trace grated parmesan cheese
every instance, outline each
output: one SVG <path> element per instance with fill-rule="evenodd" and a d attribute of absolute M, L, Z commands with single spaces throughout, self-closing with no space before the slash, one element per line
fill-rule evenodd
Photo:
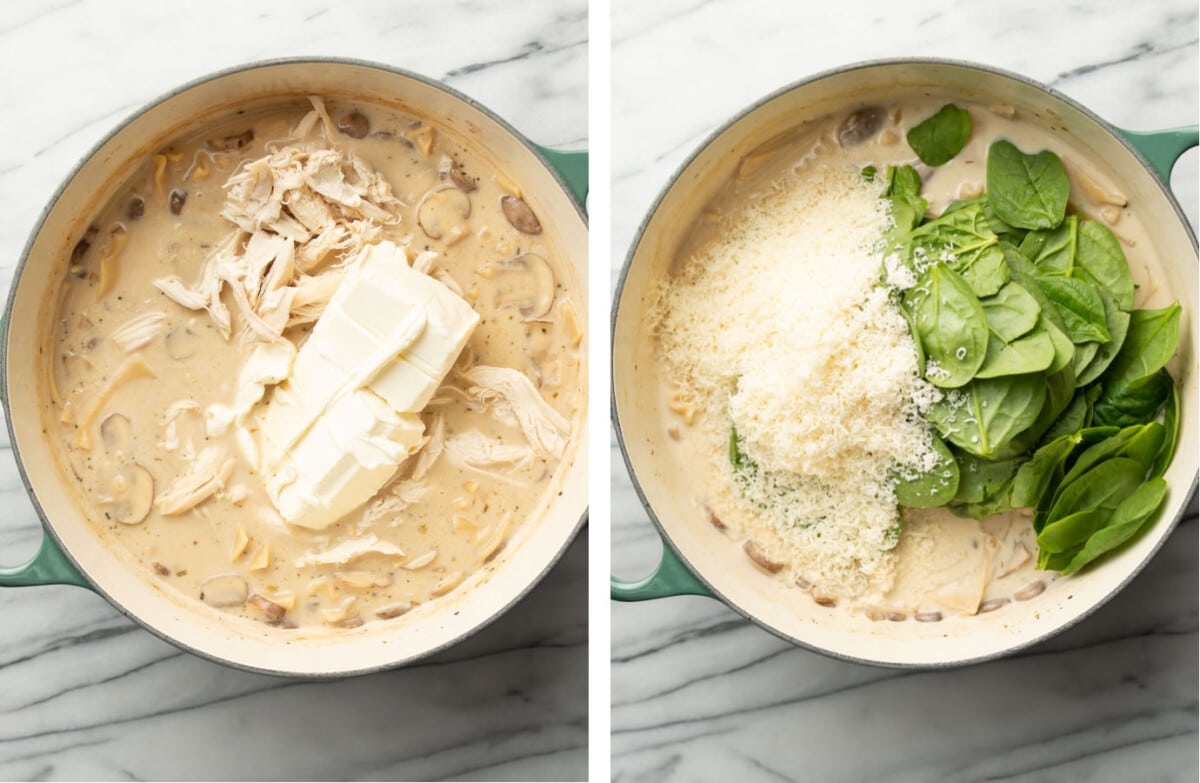
<path fill-rule="evenodd" d="M 941 394 L 920 378 L 916 353 L 906 322 L 881 279 L 879 240 L 891 221 L 881 182 L 867 182 L 852 167 L 812 167 L 800 183 L 782 183 L 732 216 L 727 230 L 683 258 L 656 305 L 655 330 L 679 399 L 699 412 L 697 423 L 711 441 L 710 466 L 725 485 L 722 500 L 753 528 L 772 534 L 759 544 L 791 564 L 794 572 L 826 593 L 850 597 L 888 589 L 895 574 L 894 548 L 899 528 L 893 476 L 931 469 L 938 462 L 922 414 Z M 737 428 L 741 449 L 757 466 L 735 472 L 727 457 L 730 428 Z M 885 282 L 896 288 L 912 283 L 888 266 Z"/>

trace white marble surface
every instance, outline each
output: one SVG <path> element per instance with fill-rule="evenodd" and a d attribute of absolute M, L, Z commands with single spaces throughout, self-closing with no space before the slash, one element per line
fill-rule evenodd
<path fill-rule="evenodd" d="M 0 779 L 582 779 L 587 765 L 586 532 L 544 582 L 514 610 L 466 643 L 412 668 L 339 682 L 301 683 L 241 673 L 186 655 L 136 627 L 92 593 L 65 586 L 0 591 Z M 28 232 L 47 199 L 79 157 L 131 111 L 173 86 L 212 71 L 256 59 L 307 54 L 358 57 L 405 67 L 444 81 L 479 100 L 541 144 L 563 147 L 587 146 L 587 5 L 582 0 L 489 4 L 470 2 L 255 2 L 153 3 L 88 1 L 0 3 L 0 220 L 0 286 L 4 294 Z M 13 564 L 31 555 L 40 529 L 5 443 L 0 458 L 0 562 Z"/>
<path fill-rule="evenodd" d="M 1195 507 L 1149 568 L 1104 610 L 1059 638 L 1011 659 L 951 672 L 909 673 L 838 662 L 789 645 L 748 623 L 717 602 L 693 597 L 612 606 L 613 779 L 621 781 L 796 780 L 833 781 L 1106 781 L 1197 780 L 1197 528 Z M 676 167 L 719 124 L 764 94 L 810 73 L 860 60 L 891 56 L 936 56 L 969 59 L 1025 73 L 1085 103 L 1114 124 L 1140 130 L 1197 123 L 1197 7 L 1194 0 L 1052 4 L 1029 0 L 989 3 L 906 2 L 776 3 L 613 0 L 613 280 L 642 216 Z M 629 579 L 647 574 L 659 556 L 659 543 L 613 448 L 613 560 L 615 573 Z M 1197 212 L 1197 156 L 1194 150 L 1177 166 L 1172 183 L 1193 223 Z"/>

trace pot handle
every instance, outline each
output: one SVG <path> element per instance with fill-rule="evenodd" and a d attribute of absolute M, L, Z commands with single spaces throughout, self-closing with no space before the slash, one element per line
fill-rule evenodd
<path fill-rule="evenodd" d="M 613 600 L 629 602 L 648 600 L 681 595 L 696 595 L 715 598 L 711 590 L 699 580 L 679 558 L 670 547 L 664 543 L 660 562 L 654 571 L 648 576 L 639 580 L 629 581 L 611 578 L 610 583 L 610 595 Z"/>
<path fill-rule="evenodd" d="M 586 209 L 585 201 L 589 188 L 589 153 L 585 150 L 557 150 L 534 144 L 537 150 L 560 176 L 580 206 Z"/>
<path fill-rule="evenodd" d="M 0 566 L 0 587 L 17 587 L 59 584 L 72 585 L 91 589 L 90 585 L 63 553 L 48 533 L 43 528 L 43 537 L 38 552 L 28 562 L 18 566 Z"/>
<path fill-rule="evenodd" d="M 1171 170 L 1174 164 L 1185 151 L 1200 144 L 1200 126 L 1188 126 L 1179 128 L 1156 131 L 1134 131 L 1117 128 L 1118 130 L 1147 161 L 1162 181 L 1169 186 Z"/>

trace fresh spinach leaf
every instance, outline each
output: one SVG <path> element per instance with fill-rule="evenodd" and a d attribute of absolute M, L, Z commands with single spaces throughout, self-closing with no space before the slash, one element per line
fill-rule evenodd
<path fill-rule="evenodd" d="M 992 231 L 980 204 L 947 213 L 914 229 L 910 235 L 912 260 L 920 268 L 932 262 L 942 262 L 962 275 L 977 297 L 993 295 L 1009 280 L 1009 272 L 1001 250 L 997 246 L 1000 238 Z"/>
<path fill-rule="evenodd" d="M 1089 537 L 1081 550 L 1072 557 L 1067 565 L 1061 568 L 1063 574 L 1071 574 L 1105 554 L 1115 549 L 1133 537 L 1160 507 L 1166 495 L 1167 483 L 1161 478 L 1155 477 L 1143 484 L 1116 506 L 1106 526 Z"/>
<path fill-rule="evenodd" d="M 1020 284 L 1038 303 L 1043 317 L 1049 320 L 1061 331 L 1065 332 L 1065 325 L 1057 310 L 1038 282 L 1039 273 L 1035 265 L 1014 246 L 1009 241 L 1001 241 L 1000 246 L 1010 271 L 1011 279 Z"/>
<path fill-rule="evenodd" d="M 729 456 L 731 464 L 736 472 L 749 468 L 756 467 L 755 463 L 740 449 L 740 437 L 735 428 L 731 428 L 729 447 Z"/>
<path fill-rule="evenodd" d="M 1110 514 L 1119 503 L 1131 494 L 1142 484 L 1145 472 L 1140 464 L 1128 458 L 1116 457 L 1102 461 L 1070 482 L 1065 482 L 1056 493 L 1056 497 L 1047 518 L 1047 525 L 1079 511 L 1099 508 Z"/>
<path fill-rule="evenodd" d="M 1139 431 L 1118 451 L 1117 456 L 1127 457 L 1142 465 L 1148 473 L 1152 468 L 1165 440 L 1166 434 L 1165 426 L 1158 422 L 1149 422 L 1141 427 Z"/>
<path fill-rule="evenodd" d="M 1048 332 L 1043 330 L 1034 332 L 1011 342 L 1006 342 L 994 334 L 990 336 L 985 361 L 976 373 L 976 378 L 993 378 L 1039 372 L 1047 369 L 1054 360 L 1055 350 Z"/>
<path fill-rule="evenodd" d="M 1045 379 L 1047 392 L 1046 399 L 1038 416 L 1034 423 L 1012 440 L 1005 449 L 1005 453 L 1025 454 L 1029 452 L 1041 441 L 1048 430 L 1060 417 L 1072 401 L 1076 387 L 1073 373 L 1068 367 L 1056 372 L 1046 374 Z"/>
<path fill-rule="evenodd" d="M 941 264 L 934 264 L 923 273 L 915 286 L 904 293 L 903 306 L 911 312 L 926 359 L 926 377 L 931 383 L 946 388 L 959 387 L 969 382 L 986 358 L 988 334 L 987 324 L 982 307 L 970 288 L 956 272 Z"/>
<path fill-rule="evenodd" d="M 1032 331 L 1038 322 L 1041 311 L 1036 299 L 1019 283 L 1009 282 L 1001 287 L 996 294 L 980 300 L 989 328 L 1002 340 L 1010 342 Z"/>
<path fill-rule="evenodd" d="M 1016 459 L 993 461 L 970 454 L 956 451 L 954 455 L 959 471 L 959 484 L 954 500 L 959 503 L 968 504 L 977 504 L 995 499 L 1006 487 L 1020 467 L 1020 461 Z"/>
<path fill-rule="evenodd" d="M 1086 426 L 1089 404 L 1084 390 L 1078 390 L 1073 396 L 1066 408 L 1059 415 L 1042 436 L 1042 443 L 1049 443 L 1055 439 L 1078 431 Z"/>
<path fill-rule="evenodd" d="M 1011 500 L 1014 507 L 1039 507 L 1051 488 L 1061 481 L 1064 464 L 1078 443 L 1071 434 L 1054 439 L 1038 449 L 1028 461 L 1022 464 L 1016 474 L 1012 489 Z"/>
<path fill-rule="evenodd" d="M 1160 370 L 1174 354 L 1178 345 L 1181 309 L 1179 303 L 1175 302 L 1168 307 L 1156 310 L 1133 310 L 1125 342 L 1102 379 L 1107 383 L 1120 380 L 1128 381 L 1146 377 Z"/>
<path fill-rule="evenodd" d="M 921 182 L 920 176 L 913 167 L 906 165 L 888 168 L 888 187 L 885 195 L 892 201 L 893 222 L 897 230 L 906 232 L 918 226 L 924 216 L 929 202 L 920 196 Z"/>
<path fill-rule="evenodd" d="M 1164 475 L 1173 457 L 1177 445 L 1180 428 L 1179 409 L 1179 386 L 1173 382 L 1164 415 L 1164 442 L 1155 460 L 1150 473 L 1151 478 L 1159 478 Z"/>
<path fill-rule="evenodd" d="M 1071 551 L 1083 545 L 1091 535 L 1105 526 L 1113 512 L 1103 508 L 1091 508 L 1075 512 L 1048 524 L 1037 534 L 1037 543 L 1040 550 L 1056 554 Z"/>
<path fill-rule="evenodd" d="M 1054 358 L 1047 372 L 1053 374 L 1071 367 L 1073 378 L 1074 376 L 1073 364 L 1076 349 L 1074 344 L 1066 334 L 1049 318 L 1043 317 L 1040 322 L 1049 335 L 1055 352 Z"/>
<path fill-rule="evenodd" d="M 1094 359 L 1100 349 L 1100 344 L 1096 342 L 1084 342 L 1086 343 L 1076 344 L 1072 360 L 1072 368 L 1077 376 L 1085 370 Z"/>
<path fill-rule="evenodd" d="M 1073 215 L 1067 217 L 1058 228 L 1028 232 L 1019 248 L 1021 253 L 1032 261 L 1041 275 L 1052 274 L 1066 276 L 1072 275 L 1075 265 L 1079 218 Z"/>
<path fill-rule="evenodd" d="M 1075 264 L 1103 288 L 1110 291 L 1120 310 L 1129 311 L 1133 307 L 1134 286 L 1128 264 L 1119 242 L 1109 229 L 1102 224 L 1091 220 L 1084 220 L 1079 229 Z"/>
<path fill-rule="evenodd" d="M 1091 445 L 1084 449 L 1075 460 L 1070 469 L 1062 478 L 1063 485 L 1069 484 L 1085 472 L 1104 460 L 1119 454 L 1126 445 L 1138 435 L 1142 428 L 1140 425 L 1121 429 L 1112 436 Z"/>
<path fill-rule="evenodd" d="M 1102 285 L 1096 287 L 1103 304 L 1106 327 L 1110 336 L 1109 340 L 1099 345 L 1093 357 L 1081 371 L 1078 376 L 1078 385 L 1083 386 L 1091 383 L 1100 377 L 1112 362 L 1122 346 L 1126 338 L 1130 321 L 1130 314 L 1120 309 L 1115 300 Z"/>
<path fill-rule="evenodd" d="M 1134 424 L 1146 423 L 1154 419 L 1171 394 L 1175 383 L 1164 368 L 1151 375 L 1133 380 L 1126 380 L 1120 377 L 1103 383 L 1101 393 L 1094 406 L 1094 419 L 1097 424 L 1125 427 Z"/>
<path fill-rule="evenodd" d="M 1104 306 L 1096 287 L 1090 280 L 1082 277 L 1075 278 L 1052 275 L 1038 276 L 1039 286 L 1056 307 L 1064 323 L 1066 334 L 1077 344 L 1091 341 L 1102 343 L 1110 339 L 1105 320 Z"/>
<path fill-rule="evenodd" d="M 935 426 L 943 437 L 968 453 L 991 459 L 1012 439 L 1036 420 L 1046 398 L 1046 387 L 1042 375 L 1034 374 L 990 379 L 976 379 L 961 389 L 948 391 L 942 400 L 930 407 L 926 414 L 927 420 Z"/>
<path fill-rule="evenodd" d="M 896 498 L 901 506 L 915 508 L 927 508 L 944 506 L 955 496 L 959 482 L 959 467 L 949 449 L 939 437 L 931 434 L 931 444 L 939 459 L 937 464 L 931 471 L 911 476 L 900 476 L 895 488 Z"/>
<path fill-rule="evenodd" d="M 986 177 L 988 199 L 999 218 L 1012 226 L 1028 229 L 1051 229 L 1057 227 L 1064 219 L 1070 186 L 1063 164 L 1056 154 L 1047 150 L 1028 156 L 1010 142 L 999 139 L 989 147 Z"/>
<path fill-rule="evenodd" d="M 931 166 L 940 166 L 950 161 L 960 152 L 969 140 L 972 128 L 971 118 L 967 111 L 952 104 L 946 104 L 937 112 L 919 123 L 909 130 L 906 136 L 909 145 L 924 164 Z"/>

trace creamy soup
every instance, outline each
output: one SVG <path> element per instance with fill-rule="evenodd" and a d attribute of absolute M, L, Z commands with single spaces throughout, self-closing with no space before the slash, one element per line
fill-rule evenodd
<path fill-rule="evenodd" d="M 888 166 L 912 165 L 918 171 L 929 215 L 938 215 L 952 202 L 984 192 L 989 144 L 1006 138 L 1028 153 L 1049 148 L 1061 157 L 1070 180 L 1070 211 L 1105 224 L 1120 241 L 1136 284 L 1136 308 L 1164 307 L 1174 298 L 1155 284 L 1157 264 L 1134 205 L 1099 170 L 1057 136 L 1007 106 L 968 105 L 973 126 L 968 144 L 947 164 L 934 168 L 923 165 L 905 141 L 909 128 L 938 111 L 944 102 L 924 98 L 825 118 L 792 129 L 749 153 L 699 215 L 677 252 L 648 317 L 656 348 L 666 462 L 696 477 L 694 504 L 717 530 L 754 562 L 765 576 L 794 584 L 796 599 L 880 619 L 935 622 L 947 616 L 983 613 L 1038 596 L 1058 574 L 1036 569 L 1037 543 L 1028 510 L 1009 511 L 981 520 L 959 518 L 943 508 L 896 510 L 895 494 L 866 466 L 906 442 L 895 433 L 916 420 L 912 407 L 879 412 L 890 381 L 912 381 L 917 366 L 908 329 L 877 283 L 883 270 L 881 251 L 862 258 L 859 272 L 846 271 L 847 257 L 876 241 L 889 224 L 881 205 Z M 779 388 L 799 389 L 820 399 L 808 411 L 819 427 L 779 414 L 798 409 L 794 400 L 776 400 Z M 865 275 L 859 296 L 839 307 L 829 303 L 847 274 Z M 793 317 L 796 310 L 822 312 L 838 312 L 838 323 Z M 761 460 L 776 470 L 746 473 L 741 460 Z M 831 379 L 855 384 L 851 392 L 821 386 Z M 754 442 L 744 433 L 730 432 L 737 423 L 754 424 Z M 778 258 L 787 252 L 803 256 L 783 265 Z"/>
<path fill-rule="evenodd" d="M 582 302 L 572 261 L 526 201 L 519 182 L 496 161 L 444 128 L 385 106 L 314 99 L 229 116 L 152 154 L 92 220 L 70 257 L 59 293 L 46 417 L 62 442 L 62 461 L 99 533 L 162 587 L 243 619 L 283 627 L 352 627 L 396 620 L 412 607 L 449 594 L 483 569 L 541 512 L 566 466 L 585 406 Z"/>

